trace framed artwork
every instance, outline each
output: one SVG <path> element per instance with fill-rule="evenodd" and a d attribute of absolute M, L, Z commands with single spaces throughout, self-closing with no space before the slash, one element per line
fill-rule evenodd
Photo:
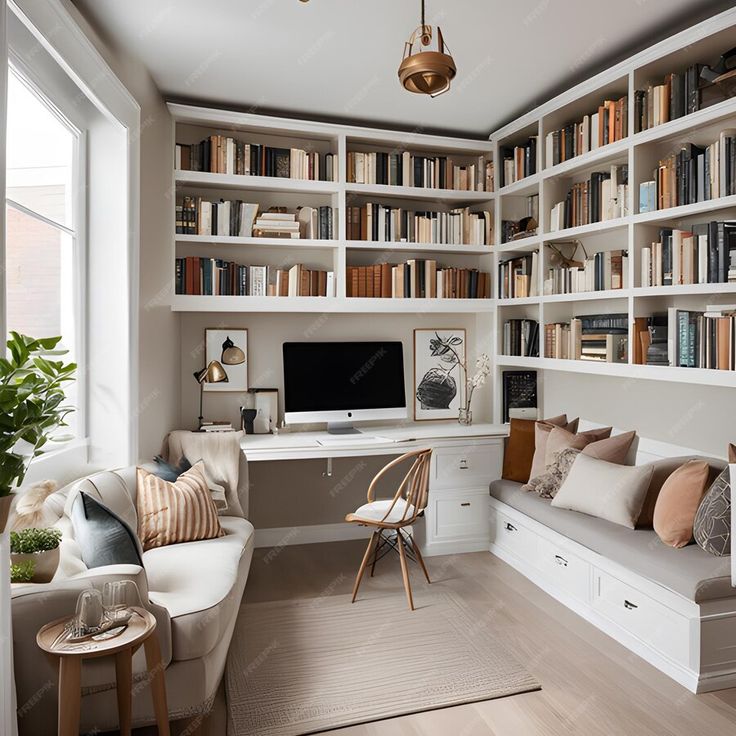
<path fill-rule="evenodd" d="M 206 328 L 205 333 L 205 365 L 209 365 L 212 360 L 216 360 L 221 364 L 227 375 L 227 381 L 203 384 L 203 390 L 207 392 L 243 392 L 248 390 L 248 360 L 247 329 L 240 329 Z"/>
<path fill-rule="evenodd" d="M 465 361 L 466 329 L 414 329 L 414 417 L 416 421 L 427 420 L 457 419 L 459 409 L 464 403 L 465 390 L 462 365 Z"/>

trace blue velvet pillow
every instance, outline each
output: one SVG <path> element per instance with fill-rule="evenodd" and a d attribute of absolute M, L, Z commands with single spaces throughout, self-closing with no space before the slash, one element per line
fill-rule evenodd
<path fill-rule="evenodd" d="M 80 547 L 83 561 L 88 568 L 92 568 L 118 564 L 128 564 L 143 565 L 136 536 L 132 529 L 112 511 L 100 502 L 85 492 L 80 492 L 72 505 L 71 516 L 75 537 Z"/>
<path fill-rule="evenodd" d="M 154 458 L 155 466 L 152 470 L 153 474 L 162 479 L 169 482 L 175 482 L 181 474 L 187 471 L 192 467 L 186 457 L 182 456 L 178 467 L 172 465 L 166 461 L 159 454 Z"/>

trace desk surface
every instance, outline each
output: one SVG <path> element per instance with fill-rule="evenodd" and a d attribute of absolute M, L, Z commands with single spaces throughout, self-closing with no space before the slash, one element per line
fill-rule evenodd
<path fill-rule="evenodd" d="M 325 431 L 301 432 L 281 432 L 276 435 L 245 435 L 241 441 L 241 446 L 249 461 L 291 460 L 386 455 L 396 455 L 434 443 L 439 440 L 450 444 L 454 441 L 469 441 L 491 437 L 505 437 L 508 433 L 508 425 L 499 425 L 480 423 L 468 427 L 453 421 L 417 423 L 399 426 L 379 427 L 366 427 L 363 432 L 366 436 L 385 438 L 385 443 L 368 442 L 357 439 L 350 441 L 350 435 L 345 436 L 345 444 L 323 445 L 318 442 L 322 438 L 336 438 Z"/>

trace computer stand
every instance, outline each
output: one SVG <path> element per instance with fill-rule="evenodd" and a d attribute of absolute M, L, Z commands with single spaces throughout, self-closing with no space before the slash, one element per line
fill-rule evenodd
<path fill-rule="evenodd" d="M 356 429 L 351 422 L 328 422 L 327 431 L 329 434 L 342 435 L 347 435 L 362 434 L 361 430 Z"/>

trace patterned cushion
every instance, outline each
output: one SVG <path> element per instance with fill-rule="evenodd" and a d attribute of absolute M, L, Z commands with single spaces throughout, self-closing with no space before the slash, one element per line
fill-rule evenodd
<path fill-rule="evenodd" d="M 694 537 L 698 545 L 707 552 L 717 556 L 726 556 L 730 554 L 731 508 L 729 469 L 727 466 L 716 479 L 704 497 L 698 509 L 694 523 Z"/>
<path fill-rule="evenodd" d="M 200 461 L 189 470 L 181 474 L 175 483 L 166 481 L 141 468 L 137 468 L 137 489 L 138 535 L 144 550 L 179 543 L 216 538 L 224 535 L 219 521 L 215 504 L 210 494 L 204 472 L 204 463 Z"/>
<path fill-rule="evenodd" d="M 571 448 L 567 448 L 556 454 L 553 463 L 548 467 L 546 472 L 534 478 L 530 479 L 529 483 L 523 486 L 521 490 L 537 492 L 540 497 L 545 498 L 554 498 L 554 497 L 567 476 L 575 460 L 580 453 L 579 449 Z"/>

